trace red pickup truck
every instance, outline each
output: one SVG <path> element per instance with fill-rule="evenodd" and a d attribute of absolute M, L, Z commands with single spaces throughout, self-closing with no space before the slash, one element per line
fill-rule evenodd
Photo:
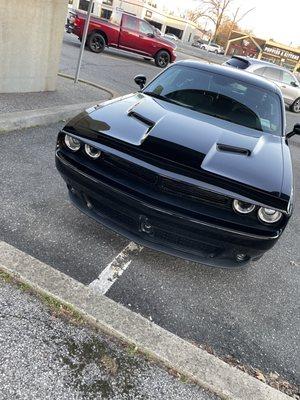
<path fill-rule="evenodd" d="M 154 59 L 157 66 L 164 69 L 170 62 L 176 61 L 176 45 L 166 39 L 159 36 L 156 32 L 155 28 L 146 21 L 122 12 L 116 11 L 112 15 L 109 21 L 95 17 L 91 17 L 88 32 L 87 41 L 87 45 L 91 51 L 98 53 L 102 53 L 106 46 L 117 48 L 139 54 L 145 57 Z M 68 22 L 66 26 L 67 32 L 72 33 L 78 36 L 81 41 L 87 14 L 76 11 L 69 14 Z"/>

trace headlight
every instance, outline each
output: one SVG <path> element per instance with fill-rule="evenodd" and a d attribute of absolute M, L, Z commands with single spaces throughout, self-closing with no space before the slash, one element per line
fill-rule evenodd
<path fill-rule="evenodd" d="M 100 151 L 97 149 L 91 146 L 86 144 L 85 147 L 85 151 L 87 155 L 93 159 L 98 159 L 101 155 L 101 151 Z"/>
<path fill-rule="evenodd" d="M 71 136 L 67 135 L 66 134 L 64 140 L 66 145 L 70 150 L 75 152 L 79 150 L 81 146 L 81 145 L 80 141 L 76 139 Z"/>
<path fill-rule="evenodd" d="M 255 205 L 254 205 L 250 203 L 245 202 L 237 200 L 234 200 L 233 203 L 233 209 L 237 212 L 243 214 L 248 214 L 255 210 Z"/>
<path fill-rule="evenodd" d="M 259 218 L 262 222 L 270 224 L 278 222 L 282 217 L 282 213 L 278 211 L 272 209 L 266 208 L 261 207 L 258 212 L 258 216 Z"/>

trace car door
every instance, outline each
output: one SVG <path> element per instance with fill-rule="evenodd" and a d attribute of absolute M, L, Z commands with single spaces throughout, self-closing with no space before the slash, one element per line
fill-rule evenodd
<path fill-rule="evenodd" d="M 153 55 L 156 54 L 160 47 L 158 42 L 156 41 L 153 27 L 147 22 L 142 20 L 139 20 L 139 31 L 138 46 L 138 50 L 143 54 L 149 55 Z"/>
<path fill-rule="evenodd" d="M 281 89 L 282 79 L 282 70 L 278 68 L 274 67 L 267 67 L 269 66 L 265 67 L 265 68 L 262 76 L 272 81 Z"/>
<path fill-rule="evenodd" d="M 139 27 L 138 23 L 139 21 L 137 18 L 127 14 L 123 14 L 120 30 L 119 43 L 119 47 L 122 49 L 131 51 L 135 51 L 138 46 L 139 32 Z"/>
<path fill-rule="evenodd" d="M 281 84 L 281 88 L 286 104 L 290 105 L 294 103 L 294 102 L 299 96 L 300 91 L 298 82 L 295 78 L 291 73 L 287 71 L 283 71 L 282 79 Z"/>

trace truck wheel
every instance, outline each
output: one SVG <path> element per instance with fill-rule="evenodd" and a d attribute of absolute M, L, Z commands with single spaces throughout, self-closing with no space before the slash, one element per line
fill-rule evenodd
<path fill-rule="evenodd" d="M 295 101 L 290 108 L 290 110 L 296 113 L 299 113 L 300 111 L 300 98 L 296 99 Z"/>
<path fill-rule="evenodd" d="M 87 44 L 88 46 L 91 51 L 97 53 L 101 53 L 104 51 L 106 44 L 104 37 L 99 33 L 93 33 L 88 37 Z"/>
<path fill-rule="evenodd" d="M 170 58 L 170 54 L 167 51 L 163 50 L 162 50 L 158 52 L 155 57 L 155 63 L 158 67 L 163 68 L 167 67 L 167 66 L 170 62 L 171 56 Z"/>

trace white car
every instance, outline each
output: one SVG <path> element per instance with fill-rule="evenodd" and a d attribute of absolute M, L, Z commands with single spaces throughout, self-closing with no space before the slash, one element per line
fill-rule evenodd
<path fill-rule="evenodd" d="M 224 49 L 220 46 L 217 44 L 213 42 L 206 44 L 202 44 L 200 48 L 204 50 L 218 54 L 220 54 L 224 53 Z"/>
<path fill-rule="evenodd" d="M 176 35 L 167 33 L 168 34 L 164 34 L 164 37 L 167 39 L 174 41 L 178 41 L 178 37 Z"/>

